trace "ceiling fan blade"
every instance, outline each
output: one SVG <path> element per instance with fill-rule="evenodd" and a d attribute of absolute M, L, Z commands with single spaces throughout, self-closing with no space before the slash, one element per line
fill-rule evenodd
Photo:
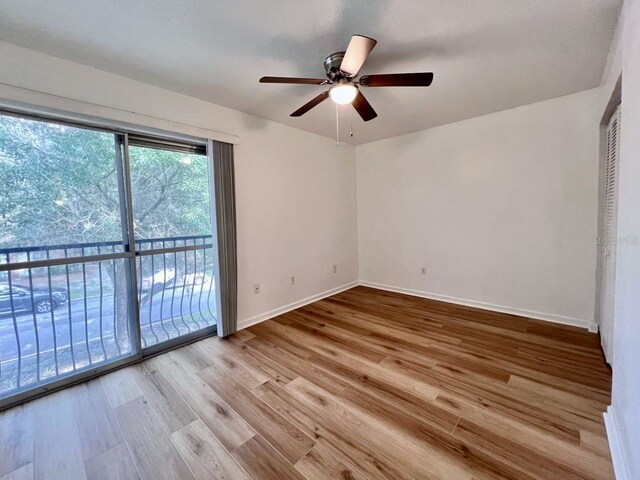
<path fill-rule="evenodd" d="M 434 74 L 430 72 L 422 72 L 418 73 L 383 74 L 367 75 L 360 77 L 359 84 L 368 87 L 378 87 L 393 86 L 398 87 L 402 86 L 409 87 L 426 87 L 432 84 Z"/>
<path fill-rule="evenodd" d="M 361 117 L 365 122 L 369 121 L 377 117 L 377 114 L 370 104 L 361 92 L 358 93 L 352 103 L 353 106 Z"/>
<path fill-rule="evenodd" d="M 290 115 L 292 117 L 299 117 L 301 116 L 325 100 L 329 97 L 329 91 L 326 91 L 315 97 L 310 101 L 301 107 Z"/>
<path fill-rule="evenodd" d="M 298 84 L 321 85 L 328 82 L 327 79 L 299 78 L 295 77 L 281 77 L 265 76 L 259 79 L 259 83 L 270 83 L 293 84 Z"/>
<path fill-rule="evenodd" d="M 360 35 L 353 35 L 340 66 L 341 71 L 350 75 L 355 76 L 361 68 L 370 53 L 377 43 L 377 41 L 368 37 Z"/>

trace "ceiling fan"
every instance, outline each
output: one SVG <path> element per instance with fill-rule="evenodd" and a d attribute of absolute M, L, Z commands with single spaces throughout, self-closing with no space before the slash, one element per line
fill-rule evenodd
<path fill-rule="evenodd" d="M 377 42 L 373 39 L 362 35 L 353 35 L 346 51 L 342 51 L 331 54 L 324 61 L 324 66 L 326 73 L 327 79 L 264 76 L 260 79 L 260 83 L 304 84 L 313 85 L 333 85 L 330 89 L 320 94 L 291 114 L 292 117 L 299 117 L 330 97 L 337 105 L 345 105 L 351 103 L 355 109 L 365 122 L 376 118 L 377 114 L 361 92 L 358 87 L 426 87 L 432 84 L 434 74 L 430 72 L 364 75 L 357 80 L 355 78 Z"/>

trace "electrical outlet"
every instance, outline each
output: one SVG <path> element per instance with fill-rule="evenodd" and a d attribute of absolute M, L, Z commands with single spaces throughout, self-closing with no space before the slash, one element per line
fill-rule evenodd
<path fill-rule="evenodd" d="M 260 294 L 260 284 L 258 283 L 253 285 L 253 291 L 255 295 Z"/>
<path fill-rule="evenodd" d="M 291 276 L 290 283 L 290 285 L 295 285 L 295 276 Z"/>
<path fill-rule="evenodd" d="M 421 269 L 421 274 L 423 275 L 427 275 L 427 267 L 423 266 Z"/>
<path fill-rule="evenodd" d="M 335 275 L 338 271 L 338 267 L 337 265 L 333 265 L 333 272 Z"/>

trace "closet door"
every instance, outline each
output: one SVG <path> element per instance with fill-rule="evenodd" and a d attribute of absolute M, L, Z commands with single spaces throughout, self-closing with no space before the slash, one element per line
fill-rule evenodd
<path fill-rule="evenodd" d="M 613 361 L 613 329 L 615 278 L 615 272 L 617 237 L 616 229 L 617 223 L 617 196 L 618 176 L 620 137 L 620 106 L 611 118 L 607 131 L 606 166 L 604 192 L 602 200 L 603 204 L 603 217 L 601 237 L 601 244 L 602 252 L 600 318 L 601 339 L 606 358 L 610 365 Z"/>

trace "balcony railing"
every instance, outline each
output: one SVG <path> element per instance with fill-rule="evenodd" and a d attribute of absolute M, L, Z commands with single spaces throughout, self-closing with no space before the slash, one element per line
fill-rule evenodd
<path fill-rule="evenodd" d="M 120 358 L 136 351 L 133 319 L 138 319 L 142 349 L 215 325 L 215 259 L 209 235 L 136 240 L 136 282 L 131 286 L 132 270 L 122 242 L 104 242 L 0 249 L 0 346 L 0 398 L 71 373 Z M 137 295 L 138 312 L 134 312 L 133 287 Z"/>

